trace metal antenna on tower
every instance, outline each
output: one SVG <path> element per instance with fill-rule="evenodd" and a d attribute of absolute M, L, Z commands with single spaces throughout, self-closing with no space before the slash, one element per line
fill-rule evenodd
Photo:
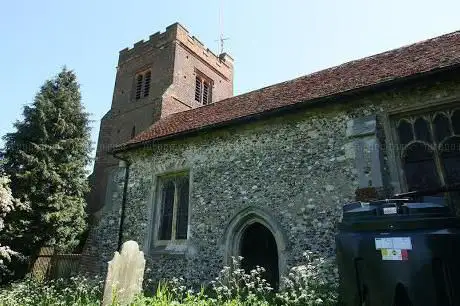
<path fill-rule="evenodd" d="M 222 33 L 219 40 L 220 42 L 220 53 L 218 54 L 223 54 L 224 52 L 224 43 L 225 41 L 231 39 L 227 37 L 225 38 L 224 39 L 223 35 Z"/>
<path fill-rule="evenodd" d="M 219 16 L 219 28 L 220 36 L 218 42 L 219 40 L 220 46 L 220 50 L 219 54 L 223 54 L 224 52 L 224 42 L 229 39 L 228 37 L 224 37 L 223 31 L 224 33 L 223 26 L 223 0 L 220 1 Z"/>

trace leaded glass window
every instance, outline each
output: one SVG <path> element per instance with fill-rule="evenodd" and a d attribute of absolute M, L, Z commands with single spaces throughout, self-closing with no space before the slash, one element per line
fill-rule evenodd
<path fill-rule="evenodd" d="M 405 184 L 408 191 L 431 189 L 442 186 L 460 183 L 460 109 L 450 109 L 430 113 L 407 116 L 400 118 L 397 122 L 396 131 L 398 136 L 400 147 L 399 152 L 404 174 Z M 458 203 L 458 197 L 453 193 L 449 197 L 439 196 L 451 203 Z"/>
<path fill-rule="evenodd" d="M 189 204 L 189 176 L 186 174 L 178 174 L 180 175 L 167 176 L 159 179 L 159 204 L 160 204 L 158 234 L 157 239 L 161 241 L 174 240 L 183 240 L 187 239 Z"/>

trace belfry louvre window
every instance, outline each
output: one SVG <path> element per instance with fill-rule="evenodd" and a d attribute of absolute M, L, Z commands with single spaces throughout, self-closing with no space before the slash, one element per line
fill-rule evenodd
<path fill-rule="evenodd" d="M 408 116 L 399 119 L 396 127 L 400 145 L 399 152 L 404 173 L 406 189 L 410 191 L 429 189 L 452 184 L 460 183 L 460 108 L 456 108 L 417 115 Z M 454 202 L 458 208 L 458 204 L 457 196 L 452 193 L 449 200 Z"/>
<path fill-rule="evenodd" d="M 204 77 L 200 76 L 196 76 L 195 91 L 195 101 L 199 102 L 201 104 L 205 105 L 210 104 L 212 100 L 211 95 L 211 81 L 210 81 Z"/>
<path fill-rule="evenodd" d="M 136 86 L 136 100 L 137 100 L 141 98 L 142 88 L 143 80 L 143 76 L 144 75 L 140 74 L 135 78 L 137 79 Z"/>
<path fill-rule="evenodd" d="M 144 76 L 144 81 L 143 96 L 145 97 L 149 96 L 150 87 L 151 77 L 151 72 L 149 71 L 147 71 Z"/>
<path fill-rule="evenodd" d="M 170 240 L 183 240 L 187 239 L 189 195 L 189 174 L 180 174 L 162 178 L 160 179 L 159 202 L 160 206 L 158 235 L 157 239 L 161 241 Z"/>
<path fill-rule="evenodd" d="M 149 96 L 151 79 L 151 70 L 147 70 L 140 73 L 136 74 L 136 80 L 135 95 L 135 99 L 138 100 L 141 98 Z"/>

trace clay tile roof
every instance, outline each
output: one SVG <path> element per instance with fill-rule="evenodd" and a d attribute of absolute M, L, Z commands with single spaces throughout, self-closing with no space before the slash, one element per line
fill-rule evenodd
<path fill-rule="evenodd" d="M 174 114 L 160 120 L 128 142 L 119 146 L 115 151 L 120 151 L 139 144 L 192 131 L 214 125 L 228 122 L 299 103 L 315 99 L 327 97 L 366 87 L 371 87 L 386 82 L 460 64 L 460 31 L 451 33 L 362 59 L 357 60 L 291 80 L 233 97 L 205 106 Z"/>

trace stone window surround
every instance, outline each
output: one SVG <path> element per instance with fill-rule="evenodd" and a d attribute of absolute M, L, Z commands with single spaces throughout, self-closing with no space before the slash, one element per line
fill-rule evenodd
<path fill-rule="evenodd" d="M 390 184 L 394 193 L 399 193 L 408 191 L 401 158 L 400 157 L 400 151 L 398 150 L 399 142 L 397 134 L 397 124 L 398 120 L 405 116 L 415 115 L 419 113 L 425 113 L 434 112 L 438 110 L 460 106 L 460 97 L 456 96 L 455 97 L 436 99 L 425 101 L 421 104 L 407 107 L 399 108 L 386 112 L 382 117 L 382 121 L 385 137 L 385 146 L 387 151 L 390 180 Z"/>
<path fill-rule="evenodd" d="M 191 205 L 192 185 L 192 171 L 187 167 L 175 168 L 175 167 L 169 170 L 161 170 L 155 173 L 154 175 L 148 210 L 147 212 L 149 216 L 145 243 L 144 244 L 144 253 L 149 255 L 164 254 L 184 254 L 187 252 L 188 244 L 188 240 L 190 237 Z M 183 175 L 188 173 L 189 179 L 188 224 L 187 228 L 187 239 L 182 239 L 178 240 L 174 239 L 168 240 L 159 240 L 158 236 L 160 221 L 161 200 L 160 199 L 161 195 L 160 191 L 161 181 L 162 177 L 168 177 L 178 175 Z"/>

